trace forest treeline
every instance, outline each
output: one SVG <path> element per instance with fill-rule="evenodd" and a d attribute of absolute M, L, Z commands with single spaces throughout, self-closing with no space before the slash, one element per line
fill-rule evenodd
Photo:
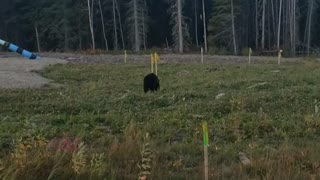
<path fill-rule="evenodd" d="M 175 52 L 186 52 L 199 51 L 201 46 L 206 51 L 228 54 L 242 54 L 250 48 L 257 52 L 269 52 L 281 49 L 288 55 L 307 55 L 320 52 L 320 38 L 318 34 L 320 30 L 320 11 L 319 6 L 320 0 L 1 0 L 0 13 L 0 38 L 34 51 L 75 51 L 89 49 L 102 49 L 108 51 L 125 49 L 138 52 L 153 48 L 159 48 Z"/>

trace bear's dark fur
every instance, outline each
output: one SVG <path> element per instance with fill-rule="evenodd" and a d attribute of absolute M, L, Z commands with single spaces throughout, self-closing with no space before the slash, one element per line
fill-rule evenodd
<path fill-rule="evenodd" d="M 160 85 L 159 83 L 160 81 L 158 77 L 153 73 L 151 73 L 146 76 L 145 75 L 144 82 L 144 92 L 146 93 L 150 90 L 152 92 L 156 91 L 160 89 Z"/>

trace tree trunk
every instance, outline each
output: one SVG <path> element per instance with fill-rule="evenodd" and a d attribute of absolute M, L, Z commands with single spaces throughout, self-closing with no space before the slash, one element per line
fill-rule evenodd
<path fill-rule="evenodd" d="M 265 48 L 265 19 L 266 11 L 265 13 L 266 9 L 266 0 L 263 0 L 262 5 L 262 31 L 261 46 L 262 50 L 266 49 Z"/>
<path fill-rule="evenodd" d="M 118 3 L 116 0 L 116 8 L 118 16 L 119 26 L 121 38 L 122 46 L 123 49 L 127 48 L 125 46 L 124 37 L 122 25 L 121 18 L 121 16 Z"/>
<path fill-rule="evenodd" d="M 296 32 L 297 34 L 296 19 L 296 2 L 297 4 L 296 0 L 293 0 L 293 43 L 292 48 L 294 57 L 296 54 L 296 42 L 297 36 Z"/>
<path fill-rule="evenodd" d="M 143 13 L 142 18 L 142 24 L 143 28 L 142 26 L 143 34 L 143 42 L 144 50 L 145 52 L 147 48 L 146 45 L 146 34 L 145 19 L 145 13 Z M 145 0 L 143 0 L 144 4 L 144 9 L 146 9 L 147 5 Z"/>
<path fill-rule="evenodd" d="M 197 4 L 198 0 L 194 0 L 194 6 L 195 20 L 195 34 L 196 42 L 196 46 L 199 47 L 198 31 L 198 19 Z"/>
<path fill-rule="evenodd" d="M 78 32 L 79 46 L 78 45 L 79 50 L 82 50 L 82 40 L 81 25 L 81 18 L 79 15 L 78 19 L 78 23 L 77 21 L 78 27 Z"/>
<path fill-rule="evenodd" d="M 204 0 L 202 0 L 203 15 L 203 21 L 204 35 L 204 46 L 205 52 L 206 54 L 208 50 L 207 43 L 207 33 L 206 20 L 206 16 L 205 7 Z"/>
<path fill-rule="evenodd" d="M 256 49 L 260 48 L 259 47 L 259 26 L 258 22 L 259 24 L 258 17 L 258 0 L 255 0 L 255 6 L 256 4 L 255 11 L 255 27 L 256 25 L 255 30 L 255 39 Z"/>
<path fill-rule="evenodd" d="M 237 51 L 236 36 L 235 29 L 234 14 L 234 9 L 233 0 L 231 0 L 231 14 L 232 18 L 231 16 L 232 22 L 232 31 L 233 41 L 234 51 L 234 55 L 237 55 Z"/>
<path fill-rule="evenodd" d="M 103 35 L 105 43 L 106 50 L 108 53 L 109 47 L 108 46 L 108 42 L 106 37 L 105 28 L 104 18 L 101 4 L 101 0 L 99 0 L 98 3 L 99 3 L 99 7 L 101 19 L 102 27 Z"/>
<path fill-rule="evenodd" d="M 40 43 L 38 31 L 37 24 L 35 24 L 35 31 L 36 35 L 37 43 L 38 52 L 41 52 Z"/>
<path fill-rule="evenodd" d="M 289 10 L 288 6 L 289 2 L 287 1 L 283 1 L 284 5 L 283 3 L 283 26 L 284 24 L 283 29 L 283 48 L 285 49 L 289 49 L 289 45 L 290 39 L 289 34 L 290 36 L 290 27 L 288 29 L 289 24 L 290 25 L 289 18 L 290 20 L 289 15 Z"/>
<path fill-rule="evenodd" d="M 308 16 L 307 25 L 306 32 L 307 30 L 307 54 L 309 57 L 310 53 L 311 39 L 311 34 L 312 20 L 313 8 L 314 4 L 314 0 L 309 0 Z"/>
<path fill-rule="evenodd" d="M 293 57 L 294 56 L 296 52 L 295 53 L 296 45 L 295 47 L 296 41 L 296 22 L 295 24 L 296 18 L 296 7 L 295 9 L 296 0 L 291 0 L 293 1 L 290 1 L 288 6 L 290 21 L 289 19 L 290 27 L 289 25 L 290 29 L 290 53 Z"/>
<path fill-rule="evenodd" d="M 268 44 L 268 48 L 270 51 L 271 47 L 271 19 L 270 21 L 271 17 L 270 12 L 271 11 L 270 7 L 271 7 L 269 3 L 271 0 L 267 0 L 266 9 L 267 7 L 266 11 L 267 11 L 266 15 L 267 13 L 267 23 L 268 23 L 267 27 L 268 25 L 267 30 Z"/>
<path fill-rule="evenodd" d="M 134 23 L 134 36 L 135 40 L 134 44 L 135 48 L 135 52 L 139 52 L 140 50 L 140 44 L 139 40 L 140 40 L 139 36 L 139 32 L 138 17 L 138 11 L 137 0 L 133 0 L 133 11 L 134 15 L 133 13 Z"/>
<path fill-rule="evenodd" d="M 146 37 L 145 22 L 145 18 L 143 14 L 142 19 L 142 24 L 143 28 L 142 26 L 143 36 L 143 43 L 144 51 L 146 51 Z"/>
<path fill-rule="evenodd" d="M 167 48 L 169 51 L 170 46 L 169 48 L 169 45 L 167 37 L 165 39 Z"/>
<path fill-rule="evenodd" d="M 113 0 L 113 18 L 114 34 L 114 50 L 118 50 L 118 38 L 117 29 L 116 14 L 116 6 L 115 1 L 117 0 Z"/>
<path fill-rule="evenodd" d="M 183 53 L 183 37 L 182 22 L 182 7 L 181 0 L 177 0 L 178 2 L 177 6 L 178 10 L 178 29 L 179 33 L 178 31 L 179 35 L 179 53 Z"/>
<path fill-rule="evenodd" d="M 277 48 L 279 51 L 280 47 L 280 38 L 281 26 L 281 22 L 282 8 L 283 0 L 280 0 L 279 12 L 278 17 L 279 15 L 278 20 L 278 26 L 277 41 Z"/>
<path fill-rule="evenodd" d="M 92 49 L 95 50 L 95 39 L 94 35 L 93 20 L 93 12 L 94 0 L 91 0 L 91 4 L 90 5 L 90 0 L 87 0 L 88 4 L 88 9 L 89 21 L 89 25 L 91 34 L 92 44 Z"/>
<path fill-rule="evenodd" d="M 271 9 L 272 13 L 271 11 L 272 15 L 272 21 L 271 19 L 272 24 L 272 29 L 274 38 L 275 38 L 277 34 L 276 31 L 276 20 L 275 9 L 273 0 L 271 0 Z M 275 42 L 274 40 L 273 44 Z"/>

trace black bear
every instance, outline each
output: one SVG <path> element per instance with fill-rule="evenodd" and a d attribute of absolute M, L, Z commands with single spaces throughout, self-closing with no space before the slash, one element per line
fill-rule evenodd
<path fill-rule="evenodd" d="M 151 73 L 146 76 L 145 75 L 144 82 L 144 92 L 146 93 L 150 90 L 151 92 L 158 91 L 156 90 L 160 89 L 160 85 L 159 83 L 160 81 L 156 74 L 152 73 Z"/>

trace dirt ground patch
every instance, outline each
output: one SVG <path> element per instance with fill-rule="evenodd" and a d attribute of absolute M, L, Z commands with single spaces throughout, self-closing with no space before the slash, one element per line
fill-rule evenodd
<path fill-rule="evenodd" d="M 35 60 L 30 60 L 20 57 L 8 57 L 0 55 L 0 88 L 37 88 L 49 83 L 51 81 L 42 77 L 38 74 L 33 71 L 42 69 L 50 65 L 61 63 L 67 63 L 67 61 L 59 59 L 51 58 L 43 58 L 39 61 Z"/>

